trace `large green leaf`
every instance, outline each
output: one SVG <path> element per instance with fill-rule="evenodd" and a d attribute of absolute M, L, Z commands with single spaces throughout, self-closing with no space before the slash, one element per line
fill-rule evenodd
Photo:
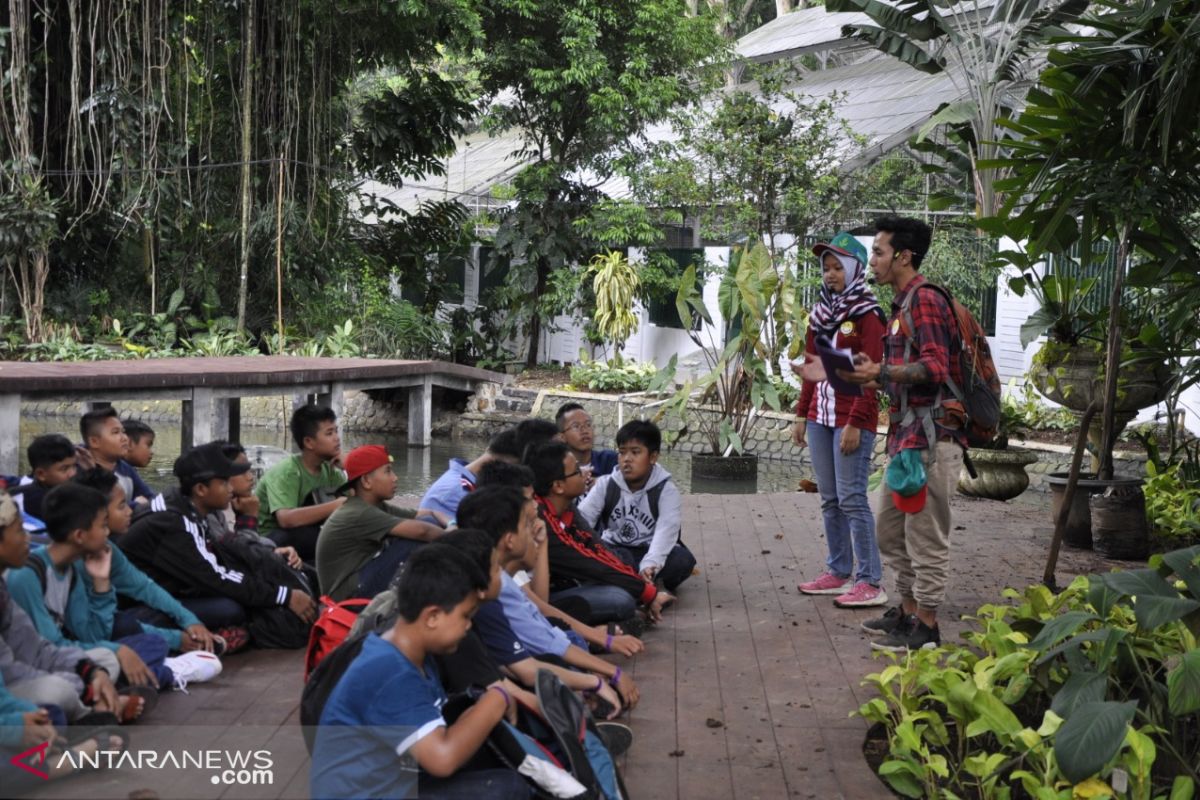
<path fill-rule="evenodd" d="M 1134 602 L 1135 617 L 1140 628 L 1148 631 L 1156 629 L 1165 624 L 1179 620 L 1200 609 L 1200 601 L 1179 597 L 1162 597 L 1155 595 L 1139 595 Z"/>
<path fill-rule="evenodd" d="M 1195 649 L 1186 653 L 1177 667 L 1170 671 L 1167 676 L 1168 696 L 1168 708 L 1173 715 L 1180 716 L 1200 711 L 1200 649 Z"/>
<path fill-rule="evenodd" d="M 1036 650 L 1041 650 L 1052 646 L 1065 637 L 1074 634 L 1085 623 L 1097 619 L 1095 615 L 1085 611 L 1069 611 L 1046 622 L 1034 639 L 1027 646 Z"/>
<path fill-rule="evenodd" d="M 1200 566 L 1196 566 L 1196 561 L 1200 556 L 1200 545 L 1191 547 L 1162 554 L 1162 561 L 1172 569 L 1177 576 L 1184 581 L 1193 597 L 1200 598 Z"/>
<path fill-rule="evenodd" d="M 1105 700 L 1107 685 L 1107 674 L 1099 672 L 1082 672 L 1071 675 L 1054 696 L 1051 706 L 1053 711 L 1065 720 L 1070 718 L 1075 709 L 1086 703 Z"/>
<path fill-rule="evenodd" d="M 1107 617 L 1112 608 L 1121 597 L 1121 593 L 1109 586 L 1097 576 L 1089 576 L 1089 583 L 1087 597 L 1089 603 L 1101 617 Z"/>
<path fill-rule="evenodd" d="M 1101 579 L 1106 585 L 1123 595 L 1138 596 L 1153 595 L 1163 597 L 1178 597 L 1176 590 L 1166 582 L 1156 570 L 1150 569 L 1140 569 L 1125 571 L 1113 572 L 1102 575 Z"/>
<path fill-rule="evenodd" d="M 1100 772 L 1108 761 L 1116 754 L 1125 738 L 1126 730 L 1136 711 L 1136 702 L 1121 703 L 1108 701 L 1098 701 L 1079 705 L 1059 729 L 1055 737 L 1054 752 L 1060 768 L 1066 778 L 1073 783 L 1078 783 Z"/>
<path fill-rule="evenodd" d="M 971 122 L 978 112 L 978 104 L 972 100 L 944 104 L 919 130 L 916 137 L 916 142 L 921 142 L 934 130 L 940 126 L 967 123 Z"/>

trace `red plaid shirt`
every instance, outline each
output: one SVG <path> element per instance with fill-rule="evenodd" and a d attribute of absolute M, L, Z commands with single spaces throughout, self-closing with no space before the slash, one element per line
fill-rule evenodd
<path fill-rule="evenodd" d="M 935 290 L 915 294 L 910 308 L 913 324 L 912 362 L 924 363 L 931 377 L 928 383 L 907 385 L 909 407 L 926 407 L 934 404 L 945 380 L 950 377 L 961 387 L 962 378 L 954 344 L 957 340 L 953 312 L 942 295 Z M 900 410 L 900 385 L 890 382 L 885 388 L 889 396 L 892 419 L 888 434 L 888 454 L 893 456 L 903 449 L 928 449 L 929 445 L 920 417 L 905 426 L 896 420 Z M 919 273 L 892 301 L 892 315 L 884 338 L 886 363 L 892 367 L 903 366 L 906 336 L 903 330 L 901 309 L 907 295 L 928 281 Z M 934 421 L 938 440 L 952 440 L 966 447 L 966 438 L 961 429 L 962 418 L 948 408 L 944 417 Z"/>

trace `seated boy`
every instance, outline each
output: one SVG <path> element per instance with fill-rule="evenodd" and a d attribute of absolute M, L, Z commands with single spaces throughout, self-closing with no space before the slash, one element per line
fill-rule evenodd
<path fill-rule="evenodd" d="M 477 490 L 460 504 L 459 519 L 464 527 L 482 529 L 494 537 L 501 557 L 501 587 L 498 600 L 507 621 L 522 643 L 534 656 L 556 660 L 564 665 L 599 676 L 610 683 L 631 707 L 637 703 L 637 688 L 632 678 L 620 668 L 593 655 L 574 644 L 562 630 L 552 625 L 528 596 L 517 586 L 510 573 L 520 569 L 529 549 L 537 546 L 534 541 L 534 531 L 539 522 L 536 502 L 515 487 L 490 487 Z"/>
<path fill-rule="evenodd" d="M 561 440 L 570 448 L 585 476 L 585 493 L 589 492 L 597 479 L 605 475 L 609 475 L 617 465 L 617 453 L 613 450 L 601 448 L 593 448 L 594 438 L 594 429 L 591 417 L 579 402 L 566 402 L 557 410 L 555 418 Z"/>
<path fill-rule="evenodd" d="M 345 481 L 345 475 L 335 464 L 341 453 L 336 414 L 331 408 L 306 405 L 296 409 L 291 417 L 290 427 L 293 440 L 300 451 L 272 467 L 262 477 L 255 492 L 259 500 L 259 532 L 275 541 L 279 547 L 294 547 L 303 562 L 312 563 L 315 557 L 317 539 L 321 526 L 346 499 L 333 494 Z"/>
<path fill-rule="evenodd" d="M 87 412 L 81 417 L 80 428 L 85 453 L 79 462 L 81 467 L 100 466 L 116 474 L 132 506 L 147 505 L 154 494 L 138 473 L 125 459 L 129 449 L 129 440 L 124 431 L 124 426 L 115 408 L 107 407 Z"/>
<path fill-rule="evenodd" d="M 348 481 L 338 491 L 352 493 L 345 503 L 332 514 L 322 527 L 316 550 L 316 566 L 323 593 L 339 602 L 351 597 L 369 598 L 386 589 L 407 557 L 422 543 L 434 540 L 444 532 L 439 526 L 415 520 L 415 513 L 392 508 L 387 501 L 394 497 L 397 481 L 391 458 L 384 446 L 366 445 L 352 450 L 344 461 Z"/>
<path fill-rule="evenodd" d="M 142 621 L 142 628 L 164 638 L 172 652 L 208 651 L 221 655 L 226 644 L 207 629 L 197 616 L 130 562 L 117 543 L 131 525 L 132 512 L 124 495 L 124 491 L 113 474 L 101 468 L 94 468 L 76 476 L 73 482 L 95 489 L 107 498 L 111 556 L 110 582 L 119 599 L 124 598 L 138 604 L 131 610 L 135 618 Z M 91 593 L 95 592 L 91 573 L 84 569 L 83 581 Z M 95 630 L 93 638 L 107 638 L 102 631 Z M 145 620 L 151 620 L 160 624 L 153 626 Z M 129 627 L 129 620 L 123 620 L 122 624 Z"/>
<path fill-rule="evenodd" d="M 126 419 L 123 424 L 124 430 L 129 442 L 128 450 L 124 460 L 137 470 L 148 468 L 153 458 L 153 451 L 156 435 L 153 429 L 143 421 L 135 419 Z"/>
<path fill-rule="evenodd" d="M 583 478 L 574 455 L 565 444 L 555 442 L 544 445 L 528 456 L 527 464 L 533 471 L 535 496 L 548 533 L 551 603 L 556 604 L 564 598 L 581 597 L 588 601 L 591 616 L 583 621 L 591 625 L 625 621 L 633 615 L 638 604 L 644 605 L 652 621 L 660 620 L 662 611 L 675 599 L 668 593 L 660 590 L 612 552 L 583 525 L 574 510 L 575 500 L 583 494 Z"/>
<path fill-rule="evenodd" d="M 94 648 L 87 652 L 75 646 L 58 646 L 44 639 L 21 607 L 11 601 L 6 581 L 0 579 L 0 676 L 13 696 L 37 705 L 54 705 L 60 708 L 70 720 L 75 720 L 94 710 L 115 712 L 129 707 L 131 715 L 137 712 L 142 700 L 129 701 L 122 707 L 110 675 L 118 674 L 119 664 L 112 651 L 102 648 Z M 15 503 L 0 489 L 0 570 L 22 568 L 26 563 L 29 553 L 28 541 Z"/>
<path fill-rule="evenodd" d="M 13 599 L 24 609 L 42 636 L 52 643 L 74 644 L 83 648 L 102 647 L 115 652 L 123 676 L 131 685 L 164 688 L 208 679 L 220 671 L 219 661 L 210 654 L 170 658 L 165 632 L 143 628 L 134 618 L 118 615 L 112 577 L 114 560 L 126 586 L 137 578 L 121 568 L 127 565 L 108 541 L 107 512 L 109 499 L 93 488 L 71 481 L 52 490 L 45 498 L 44 508 L 51 545 L 33 551 L 25 568 L 10 571 L 7 580 Z"/>
<path fill-rule="evenodd" d="M 449 469 L 432 484 L 421 499 L 418 510 L 418 519 L 428 519 L 444 527 L 448 526 L 455 516 L 459 502 L 475 488 L 480 470 L 488 463 L 498 460 L 516 463 L 520 460 L 520 446 L 516 429 L 510 427 L 491 438 L 485 452 L 470 462 L 456 458 L 450 460 Z"/>
<path fill-rule="evenodd" d="M 618 471 L 599 477 L 595 488 L 578 505 L 577 514 L 622 561 L 638 570 L 639 574 L 648 581 L 660 580 L 670 593 L 692 574 L 697 560 L 680 539 L 681 517 L 681 497 L 668 471 L 657 463 L 661 445 L 661 432 L 652 421 L 634 420 L 622 426 L 616 436 L 620 459 Z"/>
<path fill-rule="evenodd" d="M 60 434 L 45 434 L 35 438 L 27 448 L 27 455 L 30 465 L 30 474 L 10 483 L 9 490 L 11 497 L 22 511 L 40 520 L 42 516 L 42 501 L 45 494 L 53 488 L 70 480 L 76 474 L 76 448 L 67 437 Z"/>
<path fill-rule="evenodd" d="M 386 634 L 371 633 L 364 642 L 362 650 L 338 682 L 323 710 L 310 772 L 311 795 L 316 798 L 343 797 L 475 797 L 502 800 L 531 797 L 529 786 L 516 771 L 504 769 L 461 771 L 500 721 L 515 709 L 509 684 L 496 683 L 450 726 L 441 715 L 446 699 L 433 656 L 454 651 L 469 629 L 487 580 L 465 555 L 448 546 L 434 544 L 419 550 L 406 563 L 397 588 L 399 619 Z"/>
<path fill-rule="evenodd" d="M 216 443 L 195 447 L 175 460 L 174 471 L 180 486 L 155 498 L 148 513 L 137 516 L 122 540 L 122 548 L 130 560 L 213 630 L 240 625 L 248 619 L 251 639 L 262 647 L 303 647 L 317 609 L 303 577 L 266 549 L 249 547 L 235 540 L 212 542 L 207 535 L 206 517 L 230 505 L 229 478 L 249 471 L 249 465 L 230 463 Z"/>

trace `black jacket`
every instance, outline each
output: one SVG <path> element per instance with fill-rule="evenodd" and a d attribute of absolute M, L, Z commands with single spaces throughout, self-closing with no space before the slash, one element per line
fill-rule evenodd
<path fill-rule="evenodd" d="M 290 593 L 287 577 L 276 569 L 260 569 L 262 559 L 258 553 L 239 551 L 251 549 L 237 541 L 210 544 L 205 519 L 176 488 L 154 498 L 148 509 L 136 514 L 129 531 L 121 538 L 120 546 L 130 560 L 175 597 L 227 597 L 248 608 L 269 608 L 287 605 Z"/>

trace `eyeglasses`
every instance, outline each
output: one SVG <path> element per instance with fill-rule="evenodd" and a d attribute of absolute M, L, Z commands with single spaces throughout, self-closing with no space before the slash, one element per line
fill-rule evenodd
<path fill-rule="evenodd" d="M 576 422 L 569 425 L 562 429 L 562 432 L 572 431 L 577 432 L 583 432 L 585 431 L 590 432 L 594 430 L 593 423 L 589 421 L 587 422 Z"/>
<path fill-rule="evenodd" d="M 571 478 L 582 474 L 582 469 L 578 468 L 573 472 L 564 474 L 559 480 L 566 480 Z"/>

